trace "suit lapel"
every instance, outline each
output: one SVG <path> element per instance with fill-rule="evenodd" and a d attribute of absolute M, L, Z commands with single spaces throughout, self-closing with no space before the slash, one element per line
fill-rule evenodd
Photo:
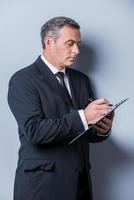
<path fill-rule="evenodd" d="M 66 73 L 68 77 L 69 82 L 72 96 L 72 99 L 75 109 L 79 109 L 79 92 L 81 91 L 78 91 L 79 85 L 78 87 L 78 83 L 76 79 L 73 75 L 72 70 L 70 68 L 66 68 Z"/>

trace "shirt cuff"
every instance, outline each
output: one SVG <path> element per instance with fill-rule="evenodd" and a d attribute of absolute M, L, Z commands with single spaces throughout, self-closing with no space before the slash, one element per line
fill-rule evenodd
<path fill-rule="evenodd" d="M 88 129 L 87 119 L 86 121 L 85 115 L 83 110 L 78 110 L 78 112 L 82 121 L 85 131 L 86 130 Z"/>

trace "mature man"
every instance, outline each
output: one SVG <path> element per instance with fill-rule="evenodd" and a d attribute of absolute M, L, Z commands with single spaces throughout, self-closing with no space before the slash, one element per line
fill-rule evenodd
<path fill-rule="evenodd" d="M 8 102 L 18 124 L 19 139 L 21 144 L 19 152 L 19 157 L 15 180 L 14 193 L 14 200 L 92 200 L 92 190 L 89 169 L 90 171 L 89 154 L 89 142 L 101 142 L 107 138 L 112 125 L 113 118 L 113 114 L 108 118 L 105 117 L 95 128 L 90 131 L 83 137 L 69 146 L 69 141 L 88 128 L 88 126 L 96 122 L 111 110 L 109 101 L 103 98 L 93 101 L 89 103 L 89 98 L 94 98 L 89 80 L 87 76 L 69 67 L 73 65 L 79 52 L 79 47 L 81 40 L 79 24 L 67 17 L 56 17 L 51 19 L 42 26 L 41 31 L 41 37 L 43 49 L 42 53 L 34 63 L 27 67 L 22 69 L 14 74 L 10 81 L 9 85 Z"/>

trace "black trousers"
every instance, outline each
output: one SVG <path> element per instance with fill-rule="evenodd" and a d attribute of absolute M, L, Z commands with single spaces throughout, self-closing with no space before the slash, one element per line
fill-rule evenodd
<path fill-rule="evenodd" d="M 90 193 L 88 179 L 86 171 L 86 169 L 84 169 L 81 173 L 79 170 L 78 174 L 79 174 L 78 182 L 77 191 L 77 195 L 76 200 L 90 200 Z"/>

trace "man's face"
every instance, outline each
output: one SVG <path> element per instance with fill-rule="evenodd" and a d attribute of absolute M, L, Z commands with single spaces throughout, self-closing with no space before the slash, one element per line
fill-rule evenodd
<path fill-rule="evenodd" d="M 79 48 L 81 36 L 80 35 L 80 30 L 78 29 L 67 26 L 65 26 L 59 30 L 57 39 L 55 40 L 52 38 L 49 54 L 49 61 L 55 66 L 60 69 L 73 65 L 75 61 L 77 56 L 79 53 Z"/>

